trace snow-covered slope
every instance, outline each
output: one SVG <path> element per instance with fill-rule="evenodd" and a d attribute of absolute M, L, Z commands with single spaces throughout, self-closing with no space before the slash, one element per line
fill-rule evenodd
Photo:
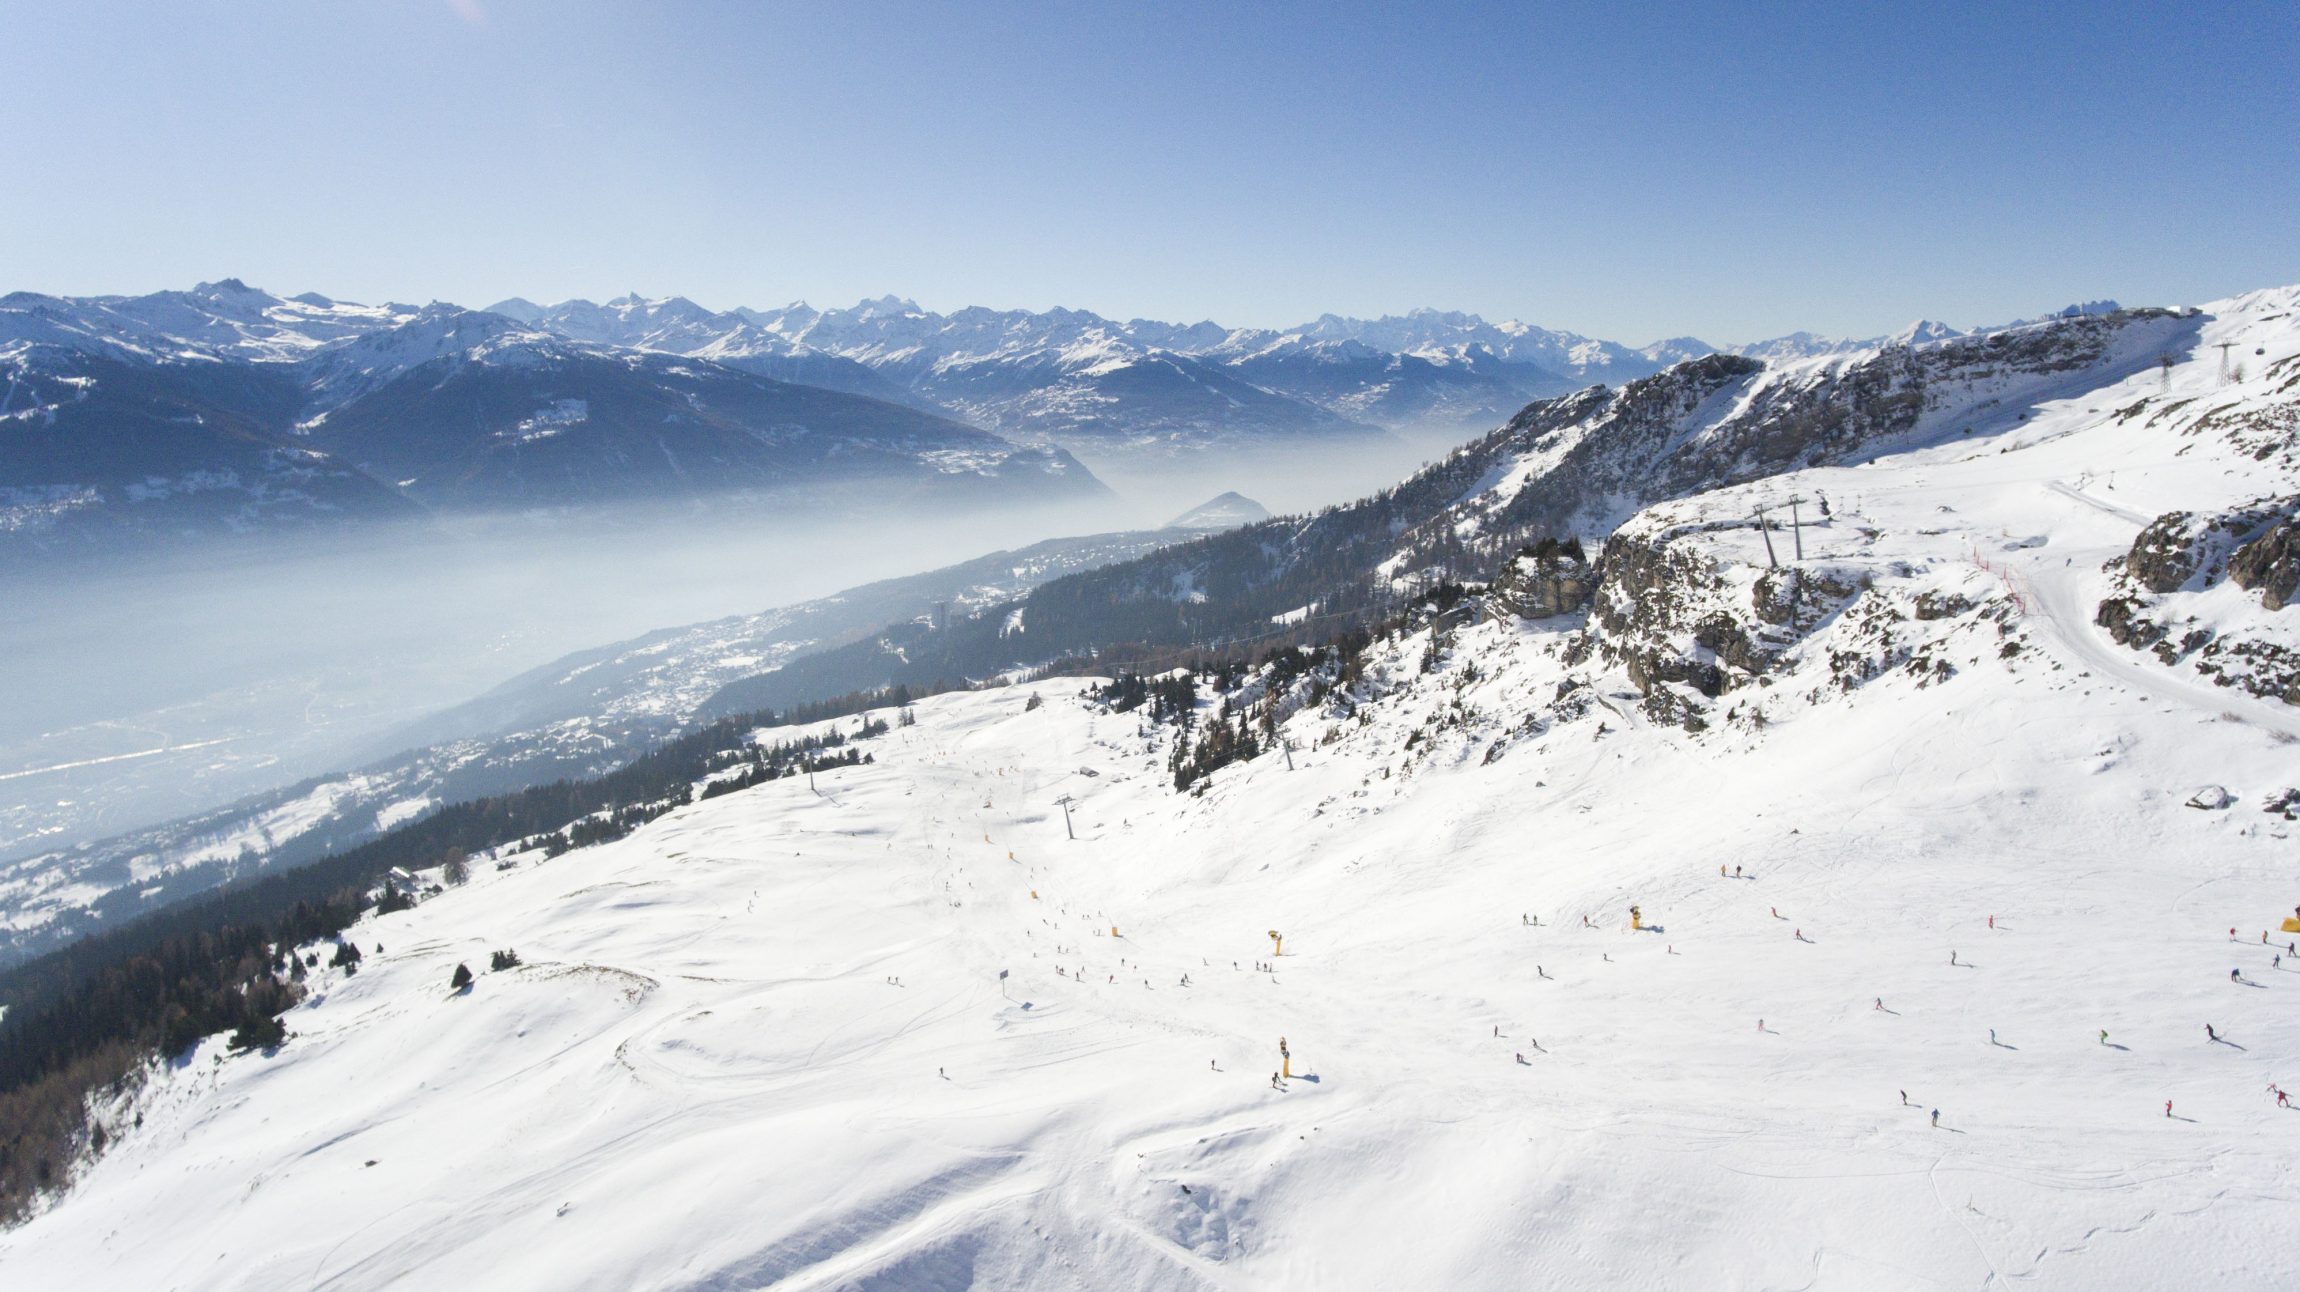
<path fill-rule="evenodd" d="M 2277 1286 L 2300 1274 L 2286 1234 L 2300 1196 L 2300 1119 L 2267 1092 L 2300 1079 L 2300 972 L 2277 925 L 2300 897 L 2288 792 L 2300 786 L 2300 713 L 2118 648 L 2091 623 L 2094 605 L 2146 517 L 2294 493 L 2290 466 L 2217 421 L 2131 411 L 2267 397 L 2211 375 L 2219 329 L 2244 327 L 2270 362 L 2300 349 L 2288 301 L 2266 296 L 2166 318 L 2174 368 L 2113 360 L 2121 323 L 2070 390 L 2031 372 L 2000 415 L 1941 393 L 1946 373 L 1859 458 L 1698 490 L 1636 511 L 1595 558 L 1592 608 L 1530 620 L 1472 600 L 1341 658 L 1200 693 L 1188 734 L 1144 708 L 1117 713 L 1074 678 L 932 698 L 870 748 L 874 764 L 708 798 L 606 846 L 477 866 L 471 884 L 354 928 L 363 971 L 319 970 L 279 1051 L 232 1055 L 212 1040 L 106 1110 L 115 1143 L 56 1206 L 0 1240 L 0 1277 L 29 1286 L 994 1287 Z M 1176 743 L 1253 736 L 1264 711 L 1285 741 L 1174 791 Z M 450 972 L 505 947 L 525 961 L 452 993 Z M 1756 506 L 1812 498 L 1798 530 L 1758 531 Z"/>

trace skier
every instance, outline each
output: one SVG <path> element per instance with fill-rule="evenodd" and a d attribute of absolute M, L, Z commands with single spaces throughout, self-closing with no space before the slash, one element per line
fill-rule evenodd
<path fill-rule="evenodd" d="M 1282 1089 L 1279 1083 L 1279 1074 L 1274 1071 L 1271 1077 L 1271 1085 L 1273 1089 Z"/>
<path fill-rule="evenodd" d="M 1988 916 L 1987 927 L 1992 930 L 1994 929 L 1994 915 Z"/>
<path fill-rule="evenodd" d="M 1953 949 L 1948 962 L 1955 967 L 1958 963 L 1957 954 Z"/>
<path fill-rule="evenodd" d="M 1881 1012 L 1884 1008 L 1880 996 L 1874 1000 L 1873 1010 Z"/>
<path fill-rule="evenodd" d="M 1522 1065 L 1526 1063 L 1522 1052 L 1516 1052 L 1515 1059 L 1517 1063 Z"/>
<path fill-rule="evenodd" d="M 2168 1119 L 2172 1116 L 2173 1101 L 2167 1100 L 2165 1103 L 2165 1114 Z"/>
<path fill-rule="evenodd" d="M 1899 1091 L 1900 1100 L 1902 1106 L 1908 1106 L 1909 1103 L 1905 1089 Z"/>
<path fill-rule="evenodd" d="M 2099 1042 L 2102 1046 L 2107 1044 L 2108 1033 L 2106 1029 L 2102 1029 L 2099 1033 Z"/>
<path fill-rule="evenodd" d="M 2208 1042 L 2217 1042 L 2219 1039 L 2214 1028 L 2211 1024 L 2207 1023 L 2205 1026 Z"/>
<path fill-rule="evenodd" d="M 1498 1025 L 1494 1025 L 1493 1032 L 1494 1037 L 1498 1038 L 1499 1034 L 1499 1030 Z"/>
<path fill-rule="evenodd" d="M 1737 879 L 1742 877 L 1742 865 L 1736 864 L 1733 870 L 1733 877 Z"/>
<path fill-rule="evenodd" d="M 2231 982 L 2240 982 L 2241 978 L 2240 969 L 2232 968 L 2230 978 Z"/>
<path fill-rule="evenodd" d="M 1940 1114 L 1938 1109 L 1936 1108 L 1931 1111 L 1930 1117 L 1932 1126 L 1937 1128 Z"/>
<path fill-rule="evenodd" d="M 1725 877 L 1727 873 L 1725 865 L 1720 862 L 1719 871 L 1721 877 Z"/>
<path fill-rule="evenodd" d="M 1757 1022 L 1757 1029 L 1761 1034 L 1766 1030 L 1764 1021 L 1761 1017 Z"/>
<path fill-rule="evenodd" d="M 1778 913 L 1777 907 L 1769 907 L 1769 910 L 1773 918 L 1779 919 L 1781 918 Z"/>
<path fill-rule="evenodd" d="M 1996 1033 L 1992 1027 L 1989 1031 L 1989 1040 L 1992 1045 L 1998 1045 Z"/>

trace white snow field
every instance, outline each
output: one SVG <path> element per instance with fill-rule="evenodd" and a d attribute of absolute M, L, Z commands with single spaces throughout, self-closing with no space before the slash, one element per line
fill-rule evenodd
<path fill-rule="evenodd" d="M 1204 795 L 1176 794 L 1164 763 L 1172 733 L 1086 703 L 1078 679 L 937 697 L 868 748 L 876 764 L 764 785 L 681 809 L 617 843 L 476 871 L 469 885 L 355 928 L 362 972 L 321 971 L 278 1052 L 228 1056 L 218 1037 L 148 1084 L 71 1194 L 0 1241 L 0 1284 L 10 1288 L 1980 1288 L 2288 1287 L 2300 1273 L 2300 1122 L 2267 1088 L 2300 1083 L 2300 971 L 2277 924 L 2300 900 L 2293 824 L 2261 804 L 2300 779 L 2300 711 L 2219 688 L 2108 643 L 2089 622 L 2108 560 L 2156 513 L 2293 490 L 2286 467 L 2121 411 L 2138 401 L 2267 399 L 2258 379 L 2220 391 L 2203 348 L 2163 385 L 2154 369 L 1939 446 L 1663 504 L 1629 523 L 1716 564 L 1742 600 L 1765 561 L 1747 503 L 1824 492 L 1834 515 L 1804 532 L 1808 567 L 1870 585 L 1791 644 L 1769 679 L 1706 702 L 1704 729 L 1657 724 L 1605 653 L 1568 657 L 1599 626 L 1575 619 L 1466 625 L 1433 652 L 1429 629 L 1375 647 L 1351 717 L 1330 700 L 1286 719 L 1295 748 L 1219 769 Z M 2205 327 L 2295 352 L 2289 299 Z M 1927 594 L 1972 605 L 1881 627 L 1875 613 Z M 2208 783 L 2236 796 L 2224 811 L 2185 806 Z M 487 973 L 492 948 L 517 948 L 523 967 Z M 480 972 L 469 993 L 447 989 L 458 962 Z M 1272 1087 L 1284 1036 L 1296 1077 Z"/>

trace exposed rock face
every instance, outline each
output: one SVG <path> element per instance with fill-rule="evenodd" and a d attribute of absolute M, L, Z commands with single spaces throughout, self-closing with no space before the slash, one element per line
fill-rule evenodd
<path fill-rule="evenodd" d="M 1492 588 L 1493 599 L 1510 612 L 1526 619 L 1541 619 L 1576 613 L 1588 607 L 1597 585 L 1596 573 L 1586 561 L 1579 542 L 1546 540 L 1524 550 L 1498 573 Z"/>
<path fill-rule="evenodd" d="M 2203 587 L 2218 581 L 2231 550 L 2278 512 L 2273 503 L 2224 513 L 2200 515 L 2183 510 L 2163 514 L 2141 531 L 2126 558 L 2124 572 L 2144 591 L 2160 595 L 2179 591 L 2196 581 Z"/>
<path fill-rule="evenodd" d="M 2289 515 L 2240 547 L 2228 560 L 2228 576 L 2239 586 L 2259 593 L 2263 606 L 2270 611 L 2280 610 L 2290 603 L 2296 590 L 2300 588 L 2300 521 Z"/>
<path fill-rule="evenodd" d="M 1600 578 L 1588 624 L 1565 656 L 1571 664 L 1593 661 L 1618 667 L 1639 692 L 1645 717 L 1699 732 L 1719 721 L 1762 725 L 1768 702 L 1758 694 L 1803 670 L 1807 678 L 1826 675 L 1825 687 L 1799 692 L 1808 701 L 1825 692 L 1849 692 L 1892 675 L 1922 687 L 1948 681 L 1962 668 L 1985 662 L 2011 668 L 2024 649 L 2017 608 L 1992 577 L 1960 561 L 1929 565 L 1842 555 L 1774 567 L 1753 556 L 1752 519 L 1720 519 L 1714 507 L 1664 504 L 1635 517 L 1608 540 L 1596 565 Z"/>
<path fill-rule="evenodd" d="M 1875 452 L 1908 435 L 1953 435 L 1974 425 L 2010 423 L 2012 411 L 2057 386 L 2070 371 L 2118 363 L 2123 352 L 2169 345 L 2197 322 L 2161 309 L 2068 319 L 1917 346 L 1895 345 L 1830 361 L 1774 368 L 1741 355 L 1713 354 L 1614 389 L 1599 387 L 1529 405 L 1499 431 L 1467 450 L 1489 461 L 1516 459 L 1525 483 L 1501 487 L 1458 510 L 1475 513 L 1483 533 L 1601 534 L 1651 503 Z"/>
<path fill-rule="evenodd" d="M 1950 618 L 1967 612 L 1974 608 L 1975 603 L 1968 597 L 1955 593 L 1928 591 L 1917 595 L 1914 606 L 1914 617 L 1922 622 Z"/>
<path fill-rule="evenodd" d="M 2117 575 L 2112 593 L 2098 605 L 2094 622 L 2119 644 L 2152 653 L 2169 666 L 2185 663 L 2218 684 L 2300 705 L 2300 626 L 2264 616 L 2250 622 L 2230 621 L 2224 611 L 2210 614 L 2201 602 L 2224 582 L 2252 592 L 2269 615 L 2284 609 L 2300 590 L 2300 495 L 2260 500 L 2215 513 L 2176 511 L 2160 516 L 2141 531 L 2128 554 L 2110 565 Z"/>
<path fill-rule="evenodd" d="M 1643 696 L 1649 717 L 1700 729 L 1702 704 L 1752 684 L 1767 684 L 1786 653 L 1862 594 L 1862 581 L 1850 571 L 1820 565 L 1752 571 L 1721 565 L 1699 540 L 1711 527 L 1632 526 L 1617 531 L 1600 554 L 1590 649 L 1622 667 Z"/>

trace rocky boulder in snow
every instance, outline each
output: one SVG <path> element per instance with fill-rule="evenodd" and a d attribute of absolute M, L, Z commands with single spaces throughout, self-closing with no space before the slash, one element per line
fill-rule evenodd
<path fill-rule="evenodd" d="M 1497 574 L 1491 590 L 1494 600 L 1511 613 L 1527 619 L 1541 619 L 1576 613 L 1587 607 L 1596 589 L 1596 576 L 1577 541 L 1544 540 L 1525 549 Z"/>
<path fill-rule="evenodd" d="M 2149 652 L 2168 665 L 2186 664 L 2214 682 L 2256 695 L 2300 704 L 2300 628 L 2279 614 L 2300 590 L 2300 494 L 2257 500 L 2215 512 L 2174 511 L 2160 516 L 2143 529 L 2126 555 L 2111 563 L 2112 593 L 2098 604 L 2094 621 L 2118 644 Z M 2256 595 L 2259 613 L 2230 604 L 2224 583 Z"/>
<path fill-rule="evenodd" d="M 2292 601 L 2296 589 L 2300 589 L 2300 521 L 2291 512 L 2300 499 L 2285 500 L 2286 514 L 2236 551 L 2228 561 L 2229 578 L 2239 586 L 2258 593 L 2264 607 L 2271 611 L 2281 610 Z"/>

